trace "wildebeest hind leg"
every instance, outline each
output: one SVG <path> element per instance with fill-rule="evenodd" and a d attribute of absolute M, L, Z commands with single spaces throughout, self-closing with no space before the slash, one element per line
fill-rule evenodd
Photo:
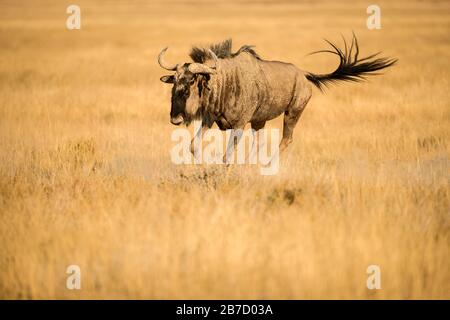
<path fill-rule="evenodd" d="M 301 115 L 307 104 L 309 100 L 310 96 L 302 99 L 297 99 L 291 103 L 291 104 L 285 112 L 283 126 L 283 135 L 281 140 L 279 150 L 281 154 L 292 141 L 293 132 L 296 125 L 301 116 Z"/>

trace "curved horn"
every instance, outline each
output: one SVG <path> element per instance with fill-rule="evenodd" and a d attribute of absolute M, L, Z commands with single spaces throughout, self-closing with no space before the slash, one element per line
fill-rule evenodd
<path fill-rule="evenodd" d="M 216 72 L 218 59 L 216 55 L 213 51 L 209 49 L 208 51 L 211 57 L 214 61 L 214 66 L 207 66 L 206 64 L 196 63 L 191 63 L 189 66 L 189 71 L 190 71 L 195 74 L 200 73 L 208 74 L 212 74 Z"/>
<path fill-rule="evenodd" d="M 189 68 L 189 71 L 195 74 L 201 73 L 206 74 L 212 74 L 216 72 L 214 69 L 204 64 L 198 63 L 191 63 L 188 68 Z"/>
<path fill-rule="evenodd" d="M 213 58 L 214 62 L 214 67 L 213 65 L 212 69 L 216 69 L 217 67 L 218 58 L 214 52 L 210 49 L 208 49 L 208 51 L 211 57 Z"/>
<path fill-rule="evenodd" d="M 178 64 L 173 65 L 171 66 L 166 64 L 164 60 L 163 61 L 163 56 L 166 51 L 167 51 L 168 47 L 166 47 L 159 53 L 158 58 L 158 62 L 161 67 L 167 70 L 171 71 L 175 71 L 177 69 L 178 65 Z"/>

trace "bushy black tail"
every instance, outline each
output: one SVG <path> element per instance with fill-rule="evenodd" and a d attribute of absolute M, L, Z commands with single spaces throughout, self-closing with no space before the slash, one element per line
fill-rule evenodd
<path fill-rule="evenodd" d="M 312 53 L 327 52 L 339 55 L 340 61 L 338 68 L 333 72 L 329 74 L 322 74 L 318 75 L 311 73 L 306 73 L 306 78 L 321 90 L 329 84 L 339 81 L 350 81 L 357 82 L 365 80 L 365 76 L 378 74 L 374 72 L 388 67 L 394 65 L 397 61 L 397 59 L 385 58 L 375 58 L 379 53 L 374 54 L 358 60 L 359 50 L 357 39 L 353 33 L 352 42 L 349 51 L 346 42 L 344 38 L 345 51 L 344 52 L 335 45 L 329 41 L 325 40 L 331 45 L 334 50 L 323 50 Z"/>

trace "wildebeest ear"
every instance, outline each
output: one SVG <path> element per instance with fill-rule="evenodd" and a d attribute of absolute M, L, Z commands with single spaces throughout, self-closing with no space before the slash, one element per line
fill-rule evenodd
<path fill-rule="evenodd" d="M 174 83 L 175 78 L 174 77 L 173 75 L 168 75 L 161 77 L 160 80 L 165 83 Z"/>

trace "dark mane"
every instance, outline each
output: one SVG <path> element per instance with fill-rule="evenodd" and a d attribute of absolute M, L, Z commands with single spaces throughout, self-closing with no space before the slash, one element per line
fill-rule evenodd
<path fill-rule="evenodd" d="M 220 43 L 214 44 L 209 47 L 215 54 L 219 59 L 225 59 L 232 58 L 238 55 L 243 52 L 248 52 L 256 58 L 261 59 L 257 53 L 253 50 L 253 46 L 245 45 L 240 48 L 236 53 L 232 53 L 232 39 L 228 39 Z M 207 60 L 211 58 L 207 48 L 193 47 L 189 55 L 193 61 L 199 63 L 203 63 Z"/>

